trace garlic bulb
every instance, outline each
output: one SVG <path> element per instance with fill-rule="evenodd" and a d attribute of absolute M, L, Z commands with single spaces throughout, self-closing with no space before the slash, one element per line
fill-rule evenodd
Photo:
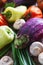
<path fill-rule="evenodd" d="M 43 44 L 40 42 L 33 42 L 30 47 L 30 53 L 34 56 L 38 56 L 43 50 Z"/>

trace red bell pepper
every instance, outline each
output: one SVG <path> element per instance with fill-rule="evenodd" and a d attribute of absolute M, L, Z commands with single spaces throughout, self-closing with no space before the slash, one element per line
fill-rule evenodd
<path fill-rule="evenodd" d="M 39 8 L 43 11 L 43 0 L 37 0 L 37 4 Z"/>
<path fill-rule="evenodd" d="M 8 25 L 6 18 L 1 14 L 0 15 L 0 26 L 4 25 Z"/>
<path fill-rule="evenodd" d="M 34 6 L 30 6 L 27 10 L 24 15 L 24 18 L 28 19 L 30 18 L 39 17 L 37 18 L 42 18 L 42 10 L 41 12 L 40 8 L 37 8 L 39 7 L 32 5 Z"/>

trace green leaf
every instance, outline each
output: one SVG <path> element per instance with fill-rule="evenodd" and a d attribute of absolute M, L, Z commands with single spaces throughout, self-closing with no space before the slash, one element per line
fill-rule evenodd
<path fill-rule="evenodd" d="M 11 7 L 15 7 L 15 3 L 11 2 L 10 3 L 6 3 L 4 8 L 6 8 L 10 6 Z"/>

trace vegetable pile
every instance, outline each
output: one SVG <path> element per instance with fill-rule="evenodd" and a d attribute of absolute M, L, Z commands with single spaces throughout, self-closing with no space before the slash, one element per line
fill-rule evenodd
<path fill-rule="evenodd" d="M 43 10 L 41 6 L 43 5 L 40 5 L 39 7 L 40 2 L 37 0 L 37 6 L 32 3 L 30 5 L 29 2 L 34 2 L 32 1 L 27 1 L 29 0 L 25 1 L 26 0 L 22 1 L 24 0 L 18 1 L 20 0 L 16 1 L 16 0 L 10 3 L 10 1 L 8 4 L 7 0 L 4 2 L 4 6 L 5 7 L 1 8 L 0 17 L 0 64 L 3 65 L 37 65 L 37 64 L 34 60 L 33 58 L 35 58 L 33 57 L 37 58 L 38 61 L 36 61 L 40 63 L 39 64 L 43 65 Z M 9 52 L 11 51 L 11 55 L 12 55 L 10 58 L 8 54 L 8 56 L 4 56 Z M 6 1 L 6 5 L 5 3 Z M 26 4 L 27 2 L 27 6 Z"/>

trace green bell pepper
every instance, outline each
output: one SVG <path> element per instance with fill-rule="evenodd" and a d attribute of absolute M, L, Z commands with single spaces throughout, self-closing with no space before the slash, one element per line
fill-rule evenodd
<path fill-rule="evenodd" d="M 14 37 L 14 33 L 12 29 L 10 27 L 6 26 L 0 26 L 0 49 L 4 47 L 6 45 L 13 41 Z"/>

